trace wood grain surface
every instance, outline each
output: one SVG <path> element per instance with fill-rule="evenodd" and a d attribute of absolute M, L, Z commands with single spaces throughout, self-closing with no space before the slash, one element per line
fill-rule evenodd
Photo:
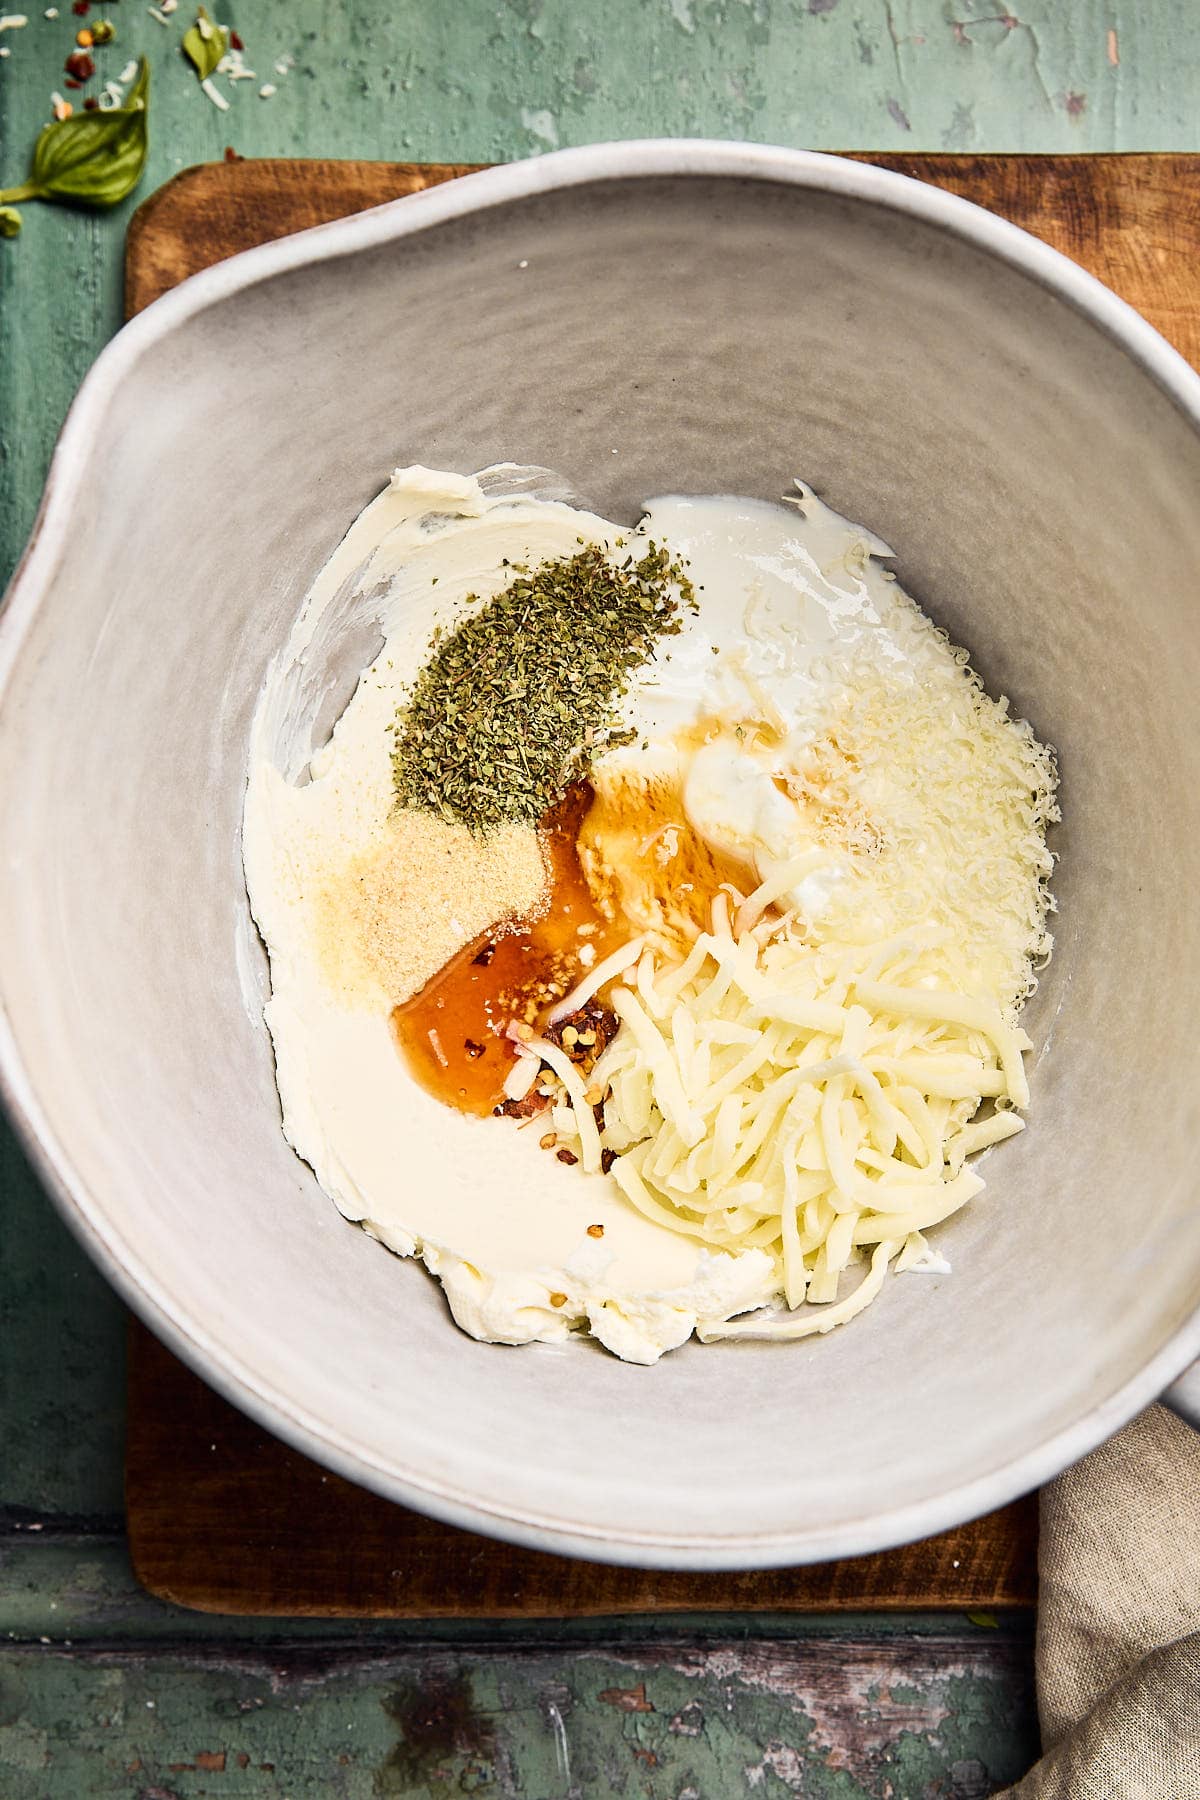
<path fill-rule="evenodd" d="M 1200 157 L 1182 154 L 1068 155 L 856 154 L 853 160 L 868 161 L 959 194 L 1013 221 L 1071 257 L 1126 298 L 1192 362 L 1200 367 L 1200 307 L 1194 274 L 1200 249 Z M 200 166 L 181 172 L 143 203 L 130 223 L 127 239 L 125 297 L 127 315 L 132 315 L 182 279 L 243 249 L 415 192 L 467 172 L 471 166 L 260 158 Z"/>
<path fill-rule="evenodd" d="M 518 1549 L 429 1520 L 360 1489 L 286 1447 L 214 1393 L 136 1321 L 130 1321 L 126 1476 L 127 1528 L 135 1575 L 155 1595 L 199 1610 L 255 1614 L 421 1618 L 581 1618 L 643 1613 L 762 1613 L 995 1608 L 1032 1605 L 1036 1596 L 1036 1501 L 1033 1497 L 943 1536 L 881 1555 L 789 1570 L 724 1574 L 667 1573 L 622 1569 Z"/>
<path fill-rule="evenodd" d="M 291 1451 L 223 1401 L 133 1320 L 130 1326 L 126 1474 L 128 1533 L 135 1572 L 146 1589 L 184 1606 L 237 1614 L 420 1618 L 593 1617 L 648 1612 L 779 1612 L 1029 1606 L 1036 1597 L 1036 1502 L 1033 1497 L 953 1532 L 881 1555 L 785 1571 L 703 1575 L 623 1570 L 522 1551 L 433 1522 L 364 1492 Z M 1193 273 L 1200 250 L 1200 157 L 1140 154 L 1098 157 L 919 155 L 864 158 L 963 195 L 1017 222 L 1072 257 L 1123 295 L 1192 361 L 1200 364 L 1200 310 Z M 127 239 L 126 310 L 132 315 L 189 275 L 245 248 L 408 194 L 467 171 L 464 167 L 288 160 L 241 160 L 187 169 L 142 204 Z"/>

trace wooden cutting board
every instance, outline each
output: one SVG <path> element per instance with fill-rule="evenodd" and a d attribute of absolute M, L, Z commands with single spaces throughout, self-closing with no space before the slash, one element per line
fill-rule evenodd
<path fill-rule="evenodd" d="M 133 1568 L 145 1588 L 180 1605 L 235 1614 L 426 1618 L 577 1617 L 650 1613 L 1028 1607 L 1036 1598 L 1036 1501 L 1033 1497 L 942 1536 L 880 1555 L 793 1570 L 699 1575 L 623 1570 L 519 1550 L 430 1521 L 356 1488 L 282 1445 L 212 1392 L 138 1324 L 130 1321 L 126 1493 Z M 1200 361 L 1200 156 L 875 156 L 864 158 L 952 190 L 1010 218 L 1072 257 L 1121 293 L 1199 367 Z M 238 160 L 185 170 L 145 202 L 132 219 L 127 241 L 126 304 L 130 316 L 190 274 L 241 250 L 467 173 L 465 167 L 340 162 Z"/>
<path fill-rule="evenodd" d="M 884 1554 L 791 1570 L 725 1574 L 667 1573 L 621 1569 L 522 1550 L 432 1521 L 361 1490 L 289 1449 L 214 1393 L 135 1320 L 130 1320 L 126 1468 L 127 1527 L 134 1573 L 145 1588 L 166 1600 L 207 1611 L 261 1615 L 433 1618 L 583 1618 L 645 1613 L 767 1613 L 940 1609 L 985 1610 L 1032 1605 L 1036 1596 L 1037 1505 L 1035 1496 L 935 1539 Z"/>

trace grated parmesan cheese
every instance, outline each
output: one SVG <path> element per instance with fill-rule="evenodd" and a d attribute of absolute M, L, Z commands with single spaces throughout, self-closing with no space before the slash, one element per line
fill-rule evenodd
<path fill-rule="evenodd" d="M 916 678 L 845 664 L 829 670 L 841 693 L 819 737 L 783 776 L 823 847 L 842 851 L 841 880 L 831 888 L 819 915 L 809 919 L 809 937 L 825 942 L 884 940 L 928 922 L 952 931 L 974 987 L 996 997 L 1009 1022 L 1036 987 L 1036 969 L 1051 952 L 1045 917 L 1054 907 L 1047 886 L 1054 864 L 1046 843 L 1047 827 L 1059 819 L 1055 752 L 1039 742 L 1027 722 L 1011 717 L 1006 699 L 992 700 L 966 658 L 913 607 L 907 619 L 898 613 L 893 626 L 940 642 L 943 654 L 921 656 Z"/>

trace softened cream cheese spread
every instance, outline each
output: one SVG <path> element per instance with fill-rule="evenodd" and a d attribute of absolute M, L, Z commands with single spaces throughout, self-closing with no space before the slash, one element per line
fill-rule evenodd
<path fill-rule="evenodd" d="M 598 756 L 590 778 L 618 821 L 623 784 L 661 782 L 679 794 L 688 829 L 777 891 L 776 905 L 798 914 L 813 942 L 868 944 L 932 918 L 955 932 L 978 983 L 1012 1014 L 1026 991 L 1030 959 L 1043 946 L 1039 913 L 1009 899 L 1033 865 L 1017 845 L 1007 887 L 996 843 L 955 845 L 960 822 L 930 811 L 926 767 L 940 718 L 964 685 L 962 654 L 952 649 L 881 565 L 889 547 L 797 486 L 792 506 L 723 497 L 653 499 L 635 532 L 565 503 L 548 474 L 503 466 L 472 477 L 405 468 L 363 513 L 320 575 L 266 681 L 254 724 L 244 822 L 244 861 L 252 910 L 271 957 L 271 996 L 266 1006 L 287 1138 L 343 1214 L 402 1256 L 417 1256 L 442 1283 L 456 1323 L 478 1339 L 509 1344 L 557 1340 L 584 1328 L 621 1357 L 639 1364 L 781 1296 L 780 1261 L 770 1249 L 714 1250 L 636 1210 L 609 1173 L 588 1174 L 542 1153 L 534 1127 L 453 1112 L 415 1082 L 397 1051 L 390 1008 L 499 916 L 493 906 L 531 904 L 543 874 L 536 830 L 516 823 L 482 845 L 451 823 L 438 823 L 445 905 L 413 904 L 402 879 L 405 823 L 394 807 L 390 728 L 438 633 L 509 581 L 513 567 L 571 555 L 580 542 L 658 542 L 686 560 L 699 601 L 634 682 L 621 707 L 631 740 Z M 853 793 L 842 793 L 829 759 L 873 741 L 865 722 L 899 690 L 926 693 L 931 736 L 872 759 L 853 750 Z M 662 869 L 674 852 L 670 829 L 633 851 L 595 839 L 593 853 L 626 857 L 620 898 L 629 929 L 655 933 Z"/>

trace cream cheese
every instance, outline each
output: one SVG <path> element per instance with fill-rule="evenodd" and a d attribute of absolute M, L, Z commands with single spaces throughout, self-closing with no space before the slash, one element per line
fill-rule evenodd
<path fill-rule="evenodd" d="M 554 1342 L 583 1327 L 625 1360 L 649 1364 L 690 1337 L 779 1297 L 779 1261 L 762 1249 L 717 1253 L 635 1211 L 610 1177 L 564 1167 L 538 1148 L 539 1129 L 454 1113 L 411 1079 L 392 1036 L 387 974 L 366 955 L 331 954 L 330 886 L 380 853 L 393 826 L 389 726 L 439 627 L 454 625 L 471 596 L 496 593 L 514 564 L 574 554 L 579 540 L 653 539 L 687 560 L 701 602 L 628 694 L 623 713 L 637 738 L 598 761 L 595 783 L 658 774 L 677 785 L 690 830 L 765 880 L 815 848 L 814 814 L 795 782 L 820 750 L 849 682 L 966 687 L 960 658 L 876 560 L 891 555 L 885 543 L 835 514 L 798 483 L 793 509 L 744 499 L 668 497 L 651 502 L 637 533 L 570 506 L 547 474 L 504 466 L 471 478 L 406 468 L 360 516 L 321 574 L 265 683 L 254 725 L 244 823 L 244 862 L 253 913 L 270 953 L 272 993 L 264 1013 L 273 1038 L 285 1135 L 343 1213 L 400 1255 L 419 1257 L 442 1282 L 455 1321 L 475 1337 L 499 1343 Z M 823 846 L 780 900 L 862 942 L 927 905 L 925 891 L 902 883 L 883 901 L 850 848 Z M 928 831 L 919 800 L 883 760 L 862 777 L 873 806 L 907 851 Z M 513 855 L 537 875 L 534 831 L 514 826 Z M 1026 942 L 986 974 L 996 992 L 1029 954 Z M 957 841 L 953 834 L 928 847 L 936 885 Z M 433 924 L 428 929 L 429 974 L 446 958 Z M 673 853 L 669 831 L 655 854 Z M 997 925 L 984 906 L 983 935 Z"/>
<path fill-rule="evenodd" d="M 701 610 L 685 619 L 681 635 L 661 646 L 653 669 L 628 696 L 624 719 L 639 734 L 635 746 L 605 758 L 600 779 L 631 767 L 654 768 L 679 782 L 686 819 L 705 841 L 764 881 L 817 844 L 809 816 L 786 792 L 787 776 L 801 766 L 819 730 L 829 721 L 831 700 L 858 664 L 887 671 L 888 679 L 917 681 L 947 656 L 944 643 L 879 560 L 893 555 L 886 542 L 831 510 L 798 480 L 789 506 L 730 497 L 667 497 L 649 502 L 642 530 L 686 560 L 700 594 Z M 831 849 L 792 886 L 782 890 L 780 901 L 819 921 L 849 870 L 847 859 Z M 759 741 L 746 737 L 748 720 L 765 728 Z M 688 743 L 689 733 L 703 723 L 707 741 Z"/>
<path fill-rule="evenodd" d="M 767 1302 L 775 1290 L 774 1259 L 761 1252 L 713 1255 L 634 1213 L 607 1177 L 585 1177 L 538 1151 L 537 1130 L 457 1114 L 420 1089 L 400 1060 L 388 1019 L 388 997 L 368 969 L 331 971 L 320 896 L 340 870 L 374 854 L 387 828 L 392 789 L 388 730 L 405 686 L 424 661 L 435 626 L 453 621 L 470 595 L 492 593 L 506 580 L 504 563 L 572 554 L 580 536 L 611 542 L 621 528 L 559 502 L 498 491 L 522 472 L 502 469 L 476 480 L 417 469 L 400 471 L 353 527 L 315 584 L 286 646 L 267 675 L 253 730 L 244 824 L 244 860 L 252 910 L 270 953 L 272 992 L 264 1012 L 274 1045 L 285 1135 L 341 1211 L 402 1256 L 418 1255 L 441 1280 L 456 1322 L 475 1337 L 497 1342 L 557 1341 L 582 1325 L 626 1360 L 647 1363 L 684 1341 L 696 1326 Z M 346 673 L 335 664 L 338 641 L 351 626 L 361 642 L 365 618 L 384 642 L 323 745 L 317 727 L 322 705 Z M 602 1240 L 587 1236 L 591 1224 L 604 1225 Z"/>

